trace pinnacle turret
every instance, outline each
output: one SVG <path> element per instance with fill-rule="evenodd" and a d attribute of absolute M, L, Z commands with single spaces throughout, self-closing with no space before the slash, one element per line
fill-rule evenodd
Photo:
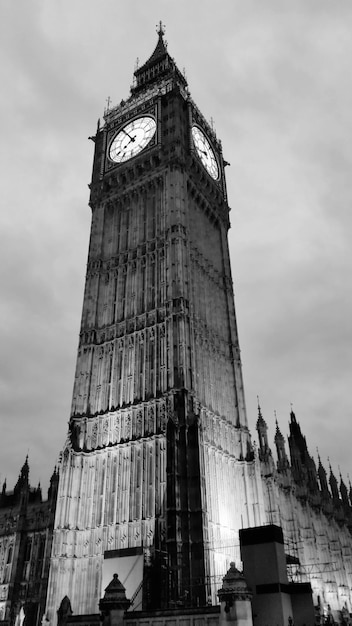
<path fill-rule="evenodd" d="M 274 440 L 276 447 L 278 460 L 277 467 L 279 471 L 284 471 L 289 467 L 289 463 L 285 447 L 285 441 L 284 437 L 280 431 L 277 419 L 276 420 L 276 431 L 275 435 Z"/>
<path fill-rule="evenodd" d="M 311 494 L 317 493 L 319 491 L 319 487 L 317 477 L 317 471 L 314 460 L 310 455 L 307 446 L 306 439 L 302 434 L 300 426 L 292 409 L 291 410 L 290 415 L 291 421 L 289 426 L 290 430 L 289 443 L 291 459 L 291 463 L 293 471 L 293 476 L 296 483 L 307 488 Z"/>
<path fill-rule="evenodd" d="M 59 477 L 59 472 L 56 466 L 55 465 L 53 473 L 50 479 L 50 485 L 48 491 L 48 500 L 50 500 L 55 503 L 58 489 Z"/>
<path fill-rule="evenodd" d="M 329 468 L 330 472 L 329 481 L 330 486 L 332 495 L 334 499 L 338 500 L 339 498 L 339 494 L 338 483 L 336 478 L 332 470 L 332 468 L 330 462 L 329 463 Z"/>
<path fill-rule="evenodd" d="M 19 493 L 25 489 L 29 489 L 29 473 L 28 454 L 22 467 L 16 484 L 14 488 L 14 493 Z"/>
<path fill-rule="evenodd" d="M 318 474 L 320 485 L 321 490 L 324 496 L 329 496 L 329 490 L 327 478 L 327 474 L 325 469 L 321 462 L 321 458 L 318 452 Z"/>
<path fill-rule="evenodd" d="M 258 398 L 258 417 L 256 427 L 258 433 L 259 445 L 259 456 L 260 460 L 264 461 L 268 460 L 268 458 L 271 454 L 271 452 L 268 443 L 268 439 L 267 432 L 268 428 L 266 423 L 262 415 L 261 409 Z"/>
<path fill-rule="evenodd" d="M 346 486 L 344 482 L 340 470 L 340 485 L 339 489 L 340 491 L 341 497 L 344 507 L 348 508 L 349 506 L 349 502 L 348 491 Z"/>

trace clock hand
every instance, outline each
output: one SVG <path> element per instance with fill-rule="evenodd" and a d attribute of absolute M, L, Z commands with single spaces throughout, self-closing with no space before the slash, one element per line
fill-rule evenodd
<path fill-rule="evenodd" d="M 136 136 L 133 137 L 127 132 L 123 129 L 122 128 L 122 132 L 127 136 L 130 138 L 130 141 L 129 144 L 131 141 L 134 142 L 136 138 Z"/>
<path fill-rule="evenodd" d="M 136 135 L 133 137 L 128 136 L 131 138 L 129 140 L 124 147 L 125 150 L 127 147 L 130 143 L 135 141 L 136 139 Z"/>

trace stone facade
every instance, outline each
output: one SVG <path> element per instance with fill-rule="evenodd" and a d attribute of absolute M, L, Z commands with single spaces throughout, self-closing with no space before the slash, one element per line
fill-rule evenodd
<path fill-rule="evenodd" d="M 41 622 L 45 609 L 50 559 L 56 502 L 58 479 L 58 474 L 55 470 L 50 481 L 50 486 L 47 500 L 43 501 L 40 487 L 32 489 L 29 483 L 29 466 L 26 458 L 13 492 L 6 491 L 6 484 L 4 483 L 0 499 L 0 621 L 20 625 L 25 618 L 27 626 L 38 626 Z"/>
<path fill-rule="evenodd" d="M 318 621 L 333 619 L 348 622 L 352 596 L 351 496 L 341 478 L 339 485 L 331 471 L 329 481 L 321 463 L 315 466 L 295 416 L 291 414 L 288 456 L 279 427 L 275 433 L 276 462 L 269 447 L 266 423 L 259 409 L 257 427 L 259 447 L 253 446 L 247 423 L 228 245 L 229 213 L 221 143 L 192 100 L 185 79 L 169 55 L 160 28 L 157 46 L 149 60 L 135 72 L 135 81 L 129 98 L 106 112 L 93 139 L 95 147 L 90 200 L 92 221 L 83 308 L 69 430 L 62 456 L 45 619 L 55 626 L 70 601 L 69 623 L 96 623 L 106 564 L 115 554 L 128 579 L 135 567 L 135 587 L 129 597 L 132 604 L 124 619 L 126 624 L 214 624 L 240 619 L 250 622 L 249 589 L 239 600 L 245 604 L 232 609 L 230 595 L 221 615 L 217 594 L 229 566 L 236 583 L 226 593 L 243 587 L 238 570 L 242 568 L 239 543 L 239 529 L 275 523 L 283 528 L 289 581 L 311 584 Z M 6 570 L 10 545 L 15 545 L 15 526 L 10 526 L 3 544 L 3 570 Z M 154 129 L 145 141 L 143 119 Z M 51 516 L 44 519 L 42 529 L 51 528 Z M 109 151 L 120 136 L 121 150 Z M 202 139 L 196 146 L 194 129 Z"/>
<path fill-rule="evenodd" d="M 229 215 L 221 144 L 189 95 L 186 81 L 167 52 L 161 30 L 157 46 L 149 61 L 136 72 L 130 99 L 105 112 L 104 124 L 99 124 L 94 140 L 95 148 L 90 201 L 92 221 L 85 290 L 69 434 L 62 459 L 48 598 L 48 616 L 51 621 L 63 596 L 69 595 L 74 612 L 95 612 L 100 598 L 105 554 L 113 550 L 145 549 L 145 583 L 143 589 L 143 609 L 166 608 L 177 603 L 195 607 L 217 602 L 218 584 L 234 558 L 239 565 L 238 530 L 241 526 L 264 523 L 264 502 L 247 424 L 228 246 Z M 118 164 L 110 158 L 110 146 L 121 134 L 126 151 L 137 138 L 133 124 L 143 124 L 143 119 L 155 120 L 156 131 L 145 148 L 128 159 L 122 151 Z M 192 128 L 202 129 L 216 162 L 216 175 L 210 176 L 192 139 Z"/>
<path fill-rule="evenodd" d="M 352 513 L 351 504 L 352 490 L 348 491 L 341 476 L 339 485 L 330 467 L 329 479 L 319 457 L 318 468 L 309 453 L 306 442 L 294 413 L 290 415 L 289 458 L 286 453 L 285 441 L 277 424 L 275 436 L 276 462 L 269 446 L 267 435 L 267 427 L 259 407 L 257 426 L 259 444 L 258 455 L 260 464 L 267 520 L 281 527 L 285 538 L 285 548 L 289 565 L 289 577 L 292 582 L 307 582 L 311 584 L 316 608 L 322 620 L 332 614 L 338 622 L 342 615 L 351 612 L 352 567 Z"/>

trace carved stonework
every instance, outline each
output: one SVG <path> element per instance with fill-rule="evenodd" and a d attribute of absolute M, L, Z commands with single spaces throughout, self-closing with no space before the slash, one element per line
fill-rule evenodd
<path fill-rule="evenodd" d="M 148 436 L 154 432 L 154 408 L 153 404 L 146 407 L 145 432 L 145 436 Z"/>
<path fill-rule="evenodd" d="M 241 494 L 241 502 L 248 502 L 237 477 L 239 450 L 244 441 L 235 437 L 238 397 L 243 393 L 230 358 L 232 342 L 236 337 L 234 306 L 226 294 L 223 277 L 230 275 L 227 244 L 220 221 L 230 211 L 221 192 L 223 182 L 210 176 L 190 144 L 192 123 L 198 123 L 211 140 L 221 173 L 221 148 L 212 130 L 189 98 L 185 80 L 160 40 L 156 55 L 162 50 L 162 58 L 147 68 L 157 72 L 158 84 L 149 75 L 145 84 L 133 87 L 129 100 L 106 112 L 104 124 L 95 135 L 95 156 L 91 186 L 92 223 L 75 392 L 75 414 L 70 421 L 77 426 L 74 449 L 67 463 L 62 464 L 62 487 L 53 555 L 53 574 L 48 595 L 52 617 L 68 588 L 72 588 L 72 606 L 93 614 L 99 600 L 104 552 L 109 549 L 135 548 L 135 544 L 150 546 L 150 555 L 157 554 L 162 539 L 169 572 L 159 572 L 160 588 L 149 591 L 144 584 L 142 595 L 155 594 L 159 603 L 168 603 L 170 588 L 169 571 L 177 579 L 170 598 L 176 607 L 189 591 L 189 603 L 196 608 L 206 601 L 205 579 L 209 576 L 214 601 L 216 568 L 206 539 L 216 527 L 216 545 L 235 545 L 234 530 L 227 541 L 229 519 L 220 519 L 218 500 L 226 510 L 225 485 L 237 484 L 227 491 Z M 110 143 L 123 124 L 146 112 L 154 114 L 158 131 L 142 152 L 120 163 L 112 163 L 107 154 Z M 257 524 L 261 521 L 259 495 L 247 505 Z M 202 582 L 198 593 L 190 583 L 190 562 L 193 575 Z M 198 428 L 183 429 L 197 418 L 204 407 Z M 88 340 L 93 353 L 84 353 Z M 248 520 L 247 509 L 238 513 Z M 60 573 L 61 560 L 67 567 Z M 230 547 L 223 559 L 229 559 Z M 236 530 L 241 522 L 235 519 Z"/>
<path fill-rule="evenodd" d="M 102 441 L 103 445 L 107 445 L 109 440 L 109 434 L 110 430 L 109 425 L 109 420 L 107 419 L 104 420 L 103 428 L 103 432 Z"/>
<path fill-rule="evenodd" d="M 166 402 L 162 401 L 158 404 L 158 428 L 161 432 L 165 432 L 166 430 L 166 423 L 167 419 L 166 414 L 166 408 L 165 403 Z"/>
<path fill-rule="evenodd" d="M 121 418 L 120 414 L 117 414 L 115 420 L 115 425 L 114 440 L 115 442 L 119 442 L 121 438 Z"/>
<path fill-rule="evenodd" d="M 93 424 L 91 434 L 91 448 L 93 448 L 93 449 L 97 446 L 98 430 L 98 423 L 95 421 Z"/>
<path fill-rule="evenodd" d="M 124 416 L 124 439 L 127 441 L 131 439 L 132 437 L 132 419 L 131 412 L 126 412 Z"/>
<path fill-rule="evenodd" d="M 136 438 L 138 438 L 142 436 L 143 428 L 143 413 L 141 409 L 140 408 L 137 412 L 136 417 Z"/>

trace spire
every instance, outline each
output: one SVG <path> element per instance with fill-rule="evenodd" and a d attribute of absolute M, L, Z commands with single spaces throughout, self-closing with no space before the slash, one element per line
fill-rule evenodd
<path fill-rule="evenodd" d="M 313 459 L 309 454 L 307 446 L 306 439 L 302 434 L 300 426 L 292 409 L 292 403 L 291 406 L 290 416 L 291 420 L 289 426 L 290 434 L 288 439 L 291 459 L 291 465 L 294 479 L 297 484 L 303 487 L 309 487 L 310 491 L 314 492 L 318 490 L 317 475 L 315 464 Z"/>
<path fill-rule="evenodd" d="M 320 456 L 318 451 L 318 474 L 320 485 L 320 487 L 322 492 L 324 496 L 330 495 L 329 492 L 328 484 L 327 479 L 327 475 L 326 471 L 321 462 Z"/>
<path fill-rule="evenodd" d="M 285 441 L 283 436 L 279 428 L 278 421 L 277 419 L 275 420 L 276 426 L 276 431 L 275 435 L 274 440 L 276 447 L 278 460 L 277 465 L 278 471 L 284 471 L 289 467 L 289 463 L 285 447 Z"/>
<path fill-rule="evenodd" d="M 166 41 L 164 39 L 165 27 L 160 20 L 157 28 L 158 40 L 155 48 L 153 52 L 146 62 L 135 70 L 134 75 L 136 83 L 132 89 L 132 94 L 143 90 L 153 84 L 170 75 L 176 78 L 178 83 L 185 87 L 188 85 L 186 79 L 178 69 L 175 63 L 168 53 Z"/>
<path fill-rule="evenodd" d="M 139 70 L 139 71 L 143 69 L 143 67 L 154 64 L 158 60 L 165 56 L 167 53 L 167 47 L 163 37 L 165 32 L 164 27 L 160 20 L 159 25 L 157 32 L 158 36 L 158 41 L 153 53 L 146 62 Z"/>
<path fill-rule="evenodd" d="M 352 505 L 352 487 L 351 482 L 349 477 L 348 475 L 349 485 L 349 500 L 351 507 Z"/>
<path fill-rule="evenodd" d="M 339 492 L 337 480 L 332 470 L 331 465 L 329 460 L 329 467 L 330 471 L 329 482 L 333 498 L 337 500 L 339 499 Z"/>
<path fill-rule="evenodd" d="M 339 470 L 340 484 L 340 488 L 339 488 L 341 496 L 342 501 L 345 507 L 349 507 L 349 503 L 348 492 L 347 488 L 343 480 L 340 469 Z"/>
<path fill-rule="evenodd" d="M 161 19 L 159 22 L 159 25 L 157 25 L 158 30 L 156 31 L 159 36 L 159 38 L 164 36 L 165 32 L 165 26 L 163 25 Z"/>
<path fill-rule="evenodd" d="M 29 473 L 28 455 L 27 453 L 25 461 L 21 469 L 21 477 L 26 480 L 28 481 Z"/>
<path fill-rule="evenodd" d="M 55 465 L 53 473 L 50 479 L 50 485 L 48 491 L 48 500 L 52 500 L 52 501 L 56 502 L 57 493 L 58 489 L 59 476 L 59 472 L 56 466 Z"/>
<path fill-rule="evenodd" d="M 259 396 L 257 396 L 257 397 L 258 417 L 256 427 L 257 429 L 261 426 L 267 429 L 267 426 L 265 420 L 264 420 L 262 415 L 261 408 L 259 400 Z"/>
<path fill-rule="evenodd" d="M 283 441 L 284 439 L 284 438 L 279 427 L 277 418 L 275 418 L 275 420 L 276 430 L 274 439 L 275 443 L 278 441 Z"/>
<path fill-rule="evenodd" d="M 258 407 L 258 417 L 256 427 L 258 433 L 259 443 L 259 458 L 263 461 L 267 461 L 271 453 L 268 443 L 267 430 L 268 430 L 267 425 L 262 415 L 261 408 L 259 402 L 259 398 L 257 395 Z"/>
<path fill-rule="evenodd" d="M 25 488 L 29 488 L 29 472 L 28 455 L 27 453 L 25 461 L 22 467 L 16 484 L 14 489 L 14 493 L 18 493 L 22 491 L 24 487 Z"/>

